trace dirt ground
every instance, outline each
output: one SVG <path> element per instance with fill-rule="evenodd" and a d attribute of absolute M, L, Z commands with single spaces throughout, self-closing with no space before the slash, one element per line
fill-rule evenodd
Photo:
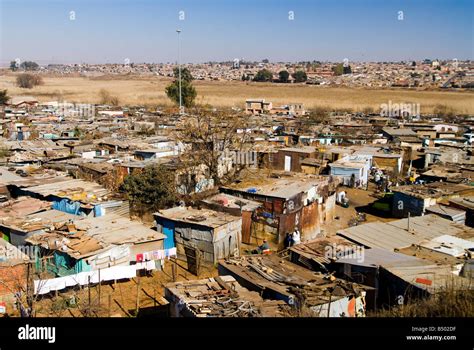
<path fill-rule="evenodd" d="M 167 317 L 167 302 L 164 298 L 164 285 L 173 281 L 172 262 L 167 260 L 163 271 L 154 271 L 146 276 L 141 276 L 128 280 L 113 282 L 106 282 L 90 287 L 90 304 L 89 300 L 89 289 L 87 288 L 65 291 L 52 296 L 45 297 L 35 302 L 36 316 L 41 317 L 81 317 L 85 316 L 114 317 L 134 317 L 137 306 L 137 292 L 138 294 L 139 316 L 145 316 L 149 313 L 156 317 Z M 218 276 L 217 269 L 212 266 L 202 266 L 199 276 L 193 275 L 186 270 L 185 262 L 179 261 L 176 271 L 176 281 L 181 281 L 199 279 Z M 77 297 L 78 302 L 76 307 L 67 307 L 65 302 L 73 296 Z"/>
<path fill-rule="evenodd" d="M 364 207 L 376 200 L 373 190 L 374 190 L 374 185 L 370 182 L 368 190 L 342 187 L 338 190 L 344 190 L 349 198 L 349 208 L 344 208 L 338 205 L 336 207 L 335 219 L 330 223 L 322 227 L 322 228 L 327 236 L 332 236 L 336 234 L 338 230 L 346 228 L 349 226 L 349 221 L 357 216 L 358 211 L 356 208 Z M 366 213 L 366 222 L 382 221 L 384 222 L 394 220 L 394 219 L 381 217 Z"/>

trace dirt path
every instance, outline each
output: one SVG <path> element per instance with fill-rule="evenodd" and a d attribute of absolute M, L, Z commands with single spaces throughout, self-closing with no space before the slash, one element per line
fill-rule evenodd
<path fill-rule="evenodd" d="M 337 231 L 349 227 L 349 221 L 357 216 L 357 212 L 356 208 L 366 206 L 376 200 L 373 190 L 372 184 L 370 184 L 368 190 L 341 187 L 346 193 L 349 200 L 349 208 L 344 208 L 338 205 L 336 207 L 336 211 L 335 220 L 331 223 L 323 226 L 324 233 L 329 236 L 336 235 Z M 370 214 L 366 214 L 366 222 L 382 221 L 384 222 L 394 220 L 377 216 Z"/>

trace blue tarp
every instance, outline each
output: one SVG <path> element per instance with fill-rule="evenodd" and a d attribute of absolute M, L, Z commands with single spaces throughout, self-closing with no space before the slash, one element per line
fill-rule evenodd
<path fill-rule="evenodd" d="M 76 215 L 80 215 L 80 209 L 81 205 L 80 202 L 75 202 L 71 201 L 68 199 L 63 199 L 59 202 L 55 201 L 53 203 L 53 209 L 72 214 Z"/>
<path fill-rule="evenodd" d="M 103 207 L 100 205 L 96 205 L 94 208 L 94 216 L 97 217 L 103 216 L 105 211 Z"/>

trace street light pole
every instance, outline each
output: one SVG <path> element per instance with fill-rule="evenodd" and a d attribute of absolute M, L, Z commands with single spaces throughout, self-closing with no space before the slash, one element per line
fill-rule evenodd
<path fill-rule="evenodd" d="M 181 31 L 182 30 L 178 29 L 176 31 L 178 34 L 178 58 L 179 82 L 179 114 L 181 115 L 183 114 L 182 97 L 182 90 L 181 71 L 181 67 L 180 48 L 180 35 Z"/>

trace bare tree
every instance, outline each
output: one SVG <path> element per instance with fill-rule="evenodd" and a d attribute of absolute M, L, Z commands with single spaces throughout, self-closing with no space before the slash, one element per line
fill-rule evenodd
<path fill-rule="evenodd" d="M 185 150 L 180 157 L 181 170 L 195 172 L 203 165 L 206 167 L 209 177 L 213 179 L 216 186 L 221 183 L 222 172 L 219 171 L 219 167 L 226 153 L 232 151 L 242 151 L 245 144 L 249 145 L 250 137 L 246 131 L 249 126 L 248 120 L 243 116 L 237 113 L 212 110 L 194 109 L 189 117 L 188 115 L 178 127 L 177 136 L 178 141 L 185 145 Z M 242 132 L 237 132 L 239 128 Z"/>

